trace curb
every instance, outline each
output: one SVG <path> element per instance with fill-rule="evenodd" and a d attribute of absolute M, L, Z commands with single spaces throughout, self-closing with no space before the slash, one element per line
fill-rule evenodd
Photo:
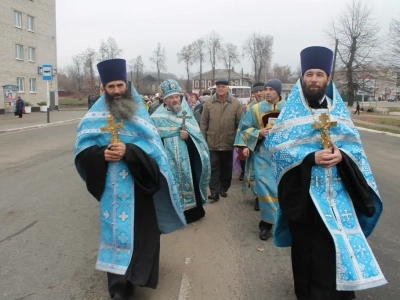
<path fill-rule="evenodd" d="M 400 137 L 400 134 L 397 134 L 389 132 L 381 131 L 367 128 L 361 127 L 357 127 L 356 125 L 357 130 L 361 130 L 370 132 L 383 134 L 391 136 Z"/>
<path fill-rule="evenodd" d="M 0 134 L 13 132 L 18 131 L 24 131 L 37 128 L 49 127 L 52 126 L 66 123 L 70 123 L 78 121 L 79 121 L 83 118 L 76 118 L 78 119 L 73 119 L 55 122 L 42 124 L 35 125 L 17 128 L 8 129 L 0 130 Z"/>

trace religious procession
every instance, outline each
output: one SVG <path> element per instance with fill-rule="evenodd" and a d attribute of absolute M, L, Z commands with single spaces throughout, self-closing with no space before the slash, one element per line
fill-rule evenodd
<path fill-rule="evenodd" d="M 96 269 L 106 272 L 108 292 L 111 299 L 135 299 L 137 290 L 145 288 L 156 289 L 159 283 L 159 273 L 162 268 L 161 235 L 176 234 L 185 227 L 198 224 L 198 231 L 206 230 L 207 211 L 229 200 L 232 180 L 241 180 L 243 197 L 251 196 L 259 224 L 252 224 L 261 242 L 271 242 L 278 248 L 290 248 L 294 295 L 299 300 L 343 300 L 356 299 L 356 292 L 381 286 L 387 282 L 367 239 L 373 231 L 382 213 L 382 201 L 358 132 L 343 101 L 330 77 L 333 63 L 333 50 L 320 46 L 310 46 L 300 52 L 301 77 L 293 87 L 287 99 L 282 99 L 282 82 L 277 79 L 253 83 L 251 101 L 244 105 L 228 90 L 228 78 L 216 78 L 214 91 L 205 90 L 200 97 L 185 93 L 176 80 L 170 79 L 163 81 L 154 97 L 140 96 L 132 83 L 127 80 L 126 60 L 112 59 L 101 61 L 97 66 L 104 91 L 86 114 L 78 126 L 74 153 L 76 169 L 90 193 L 99 203 L 100 233 Z M 196 258 L 207 260 L 206 254 L 198 252 Z M 175 249 L 162 249 L 169 253 Z"/>

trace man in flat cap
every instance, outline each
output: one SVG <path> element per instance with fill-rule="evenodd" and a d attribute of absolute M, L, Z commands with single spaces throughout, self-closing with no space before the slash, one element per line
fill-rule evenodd
<path fill-rule="evenodd" d="M 79 174 L 86 183 L 87 189 L 100 203 L 100 239 L 96 269 L 107 272 L 109 293 L 112 299 L 130 299 L 134 285 L 156 288 L 158 281 L 160 246 L 160 233 L 172 232 L 186 224 L 181 208 L 178 194 L 160 137 L 152 123 L 142 100 L 132 85 L 128 85 L 125 59 L 112 59 L 100 62 L 97 66 L 104 89 L 104 93 L 83 118 L 77 129 L 78 133 L 75 146 L 75 164 Z"/>
<path fill-rule="evenodd" d="M 292 89 L 285 108 L 280 114 L 274 126 L 268 134 L 266 144 L 270 154 L 275 177 L 277 181 L 279 206 L 274 231 L 274 244 L 279 247 L 292 247 L 291 252 L 295 292 L 298 299 L 329 300 L 342 300 L 355 299 L 355 291 L 379 286 L 387 283 L 366 239 L 372 232 L 382 212 L 382 203 L 358 133 L 351 119 L 347 108 L 330 78 L 333 56 L 333 52 L 328 48 L 317 46 L 305 48 L 300 54 L 302 74 L 301 78 Z"/>
<path fill-rule="evenodd" d="M 204 103 L 200 124 L 200 128 L 207 142 L 210 151 L 211 171 L 211 178 L 209 186 L 211 194 L 207 199 L 218 201 L 220 195 L 227 198 L 227 192 L 231 185 L 232 177 L 234 140 L 242 112 L 240 101 L 229 93 L 228 79 L 220 79 L 215 81 L 216 87 L 216 92 L 212 97 Z"/>

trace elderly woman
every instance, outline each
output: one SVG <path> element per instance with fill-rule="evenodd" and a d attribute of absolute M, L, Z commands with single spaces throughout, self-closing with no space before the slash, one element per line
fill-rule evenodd
<path fill-rule="evenodd" d="M 190 97 L 192 103 L 192 107 L 194 107 L 200 103 L 199 100 L 199 98 L 197 94 L 196 93 L 192 93 Z"/>

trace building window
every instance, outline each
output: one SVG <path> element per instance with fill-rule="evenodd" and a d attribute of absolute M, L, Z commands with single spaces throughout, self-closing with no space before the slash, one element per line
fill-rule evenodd
<path fill-rule="evenodd" d="M 23 46 L 21 45 L 16 44 L 15 47 L 15 58 L 19 60 L 23 60 Z"/>
<path fill-rule="evenodd" d="M 208 80 L 208 87 L 211 87 L 211 80 Z"/>
<path fill-rule="evenodd" d="M 195 88 L 198 88 L 199 86 L 199 82 L 197 79 L 195 82 Z"/>
<path fill-rule="evenodd" d="M 18 92 L 24 92 L 24 78 L 22 77 L 17 77 L 17 80 Z"/>
<path fill-rule="evenodd" d="M 27 30 L 33 32 L 34 30 L 34 17 L 31 16 L 27 16 Z"/>
<path fill-rule="evenodd" d="M 35 62 L 36 58 L 35 60 L 36 57 L 35 52 L 35 48 L 31 47 L 29 47 L 28 50 L 29 61 L 31 62 Z"/>
<path fill-rule="evenodd" d="M 22 14 L 20 12 L 14 11 L 14 26 L 20 28 L 22 28 Z"/>
<path fill-rule="evenodd" d="M 201 85 L 202 88 L 206 87 L 205 86 L 205 82 L 206 81 L 202 80 Z"/>
<path fill-rule="evenodd" d="M 235 85 L 238 86 L 239 86 L 239 80 L 235 80 Z"/>
<path fill-rule="evenodd" d="M 30 91 L 32 93 L 36 93 L 37 89 L 36 80 L 36 78 L 31 78 L 29 79 Z"/>

